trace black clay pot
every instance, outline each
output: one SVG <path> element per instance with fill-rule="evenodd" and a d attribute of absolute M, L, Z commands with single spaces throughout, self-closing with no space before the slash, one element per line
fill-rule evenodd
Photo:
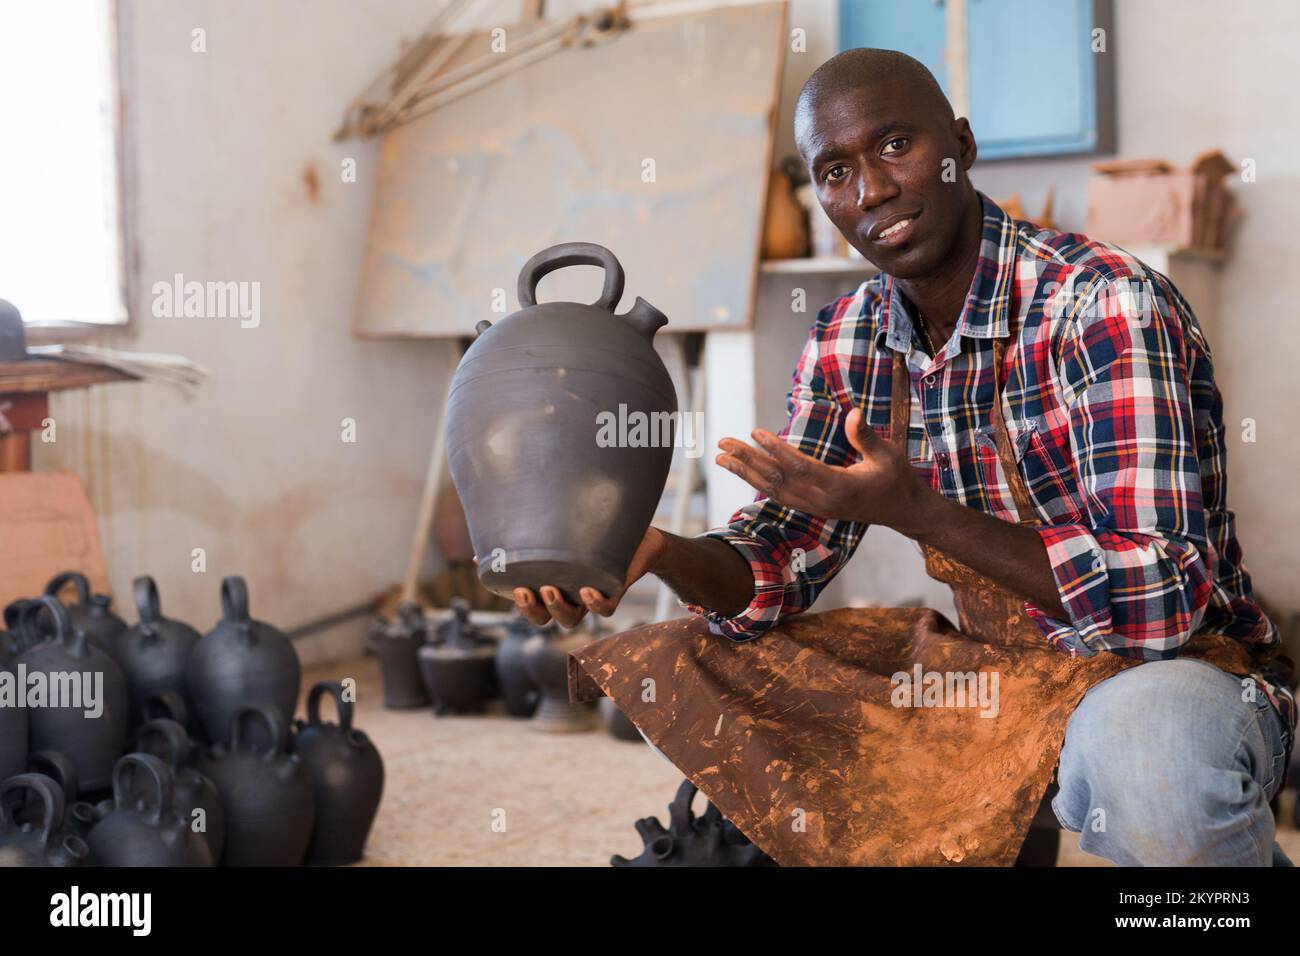
<path fill-rule="evenodd" d="M 563 632 L 553 625 L 548 625 L 526 640 L 522 646 L 527 671 L 540 689 L 540 701 L 533 719 L 533 728 L 548 732 L 579 732 L 595 729 L 594 705 L 587 703 L 574 703 L 569 701 L 567 659 L 569 654 L 591 642 L 592 636 L 584 630 Z"/>
<path fill-rule="evenodd" d="M 23 773 L 27 765 L 29 723 L 28 710 L 22 706 L 25 690 L 19 683 L 11 661 L 0 664 L 0 780 Z"/>
<path fill-rule="evenodd" d="M 232 721 L 228 741 L 200 751 L 197 768 L 216 784 L 225 812 L 226 836 L 221 861 L 222 866 L 297 866 L 303 863 L 313 830 L 315 811 L 311 778 L 299 755 L 287 753 L 288 723 L 273 706 L 242 707 Z M 269 744 L 255 745 L 248 729 L 254 723 L 259 724 Z"/>
<path fill-rule="evenodd" d="M 497 648 L 495 665 L 498 681 L 507 711 L 511 716 L 524 718 L 531 717 L 536 711 L 540 698 L 540 689 L 529 672 L 525 661 L 524 644 L 537 630 L 522 616 L 515 615 L 507 625 L 504 637 Z"/>
<path fill-rule="evenodd" d="M 42 774 L 19 774 L 0 783 L 0 867 L 78 866 L 87 862 L 91 852 L 81 836 L 66 833 L 61 826 L 65 816 L 64 798 L 60 788 L 54 781 Z M 25 805 L 27 796 L 23 791 L 34 791 L 44 808 L 39 825 L 19 824 L 13 819 L 13 807 Z"/>
<path fill-rule="evenodd" d="M 398 607 L 395 622 L 390 625 L 377 620 L 372 627 L 369 646 L 380 660 L 383 689 L 384 707 L 392 709 L 404 709 L 427 706 L 430 701 L 419 668 L 418 651 L 427 638 L 423 612 L 419 605 L 407 601 Z"/>
<path fill-rule="evenodd" d="M 92 827 L 86 840 L 96 865 L 115 867 L 167 867 L 212 866 L 214 862 L 208 845 L 203 836 L 192 831 L 188 820 L 177 814 L 174 802 L 174 780 L 170 768 L 160 759 L 150 754 L 134 753 L 123 757 L 113 771 L 113 808 Z"/>
<path fill-rule="evenodd" d="M 176 815 L 185 820 L 191 832 L 197 834 L 207 843 L 211 859 L 217 863 L 221 858 L 225 835 L 224 808 L 214 782 L 190 766 L 192 747 L 186 731 L 179 723 L 168 719 L 156 719 L 145 722 L 136 732 L 136 751 L 157 757 L 167 765 L 173 777 L 173 805 Z"/>
<path fill-rule="evenodd" d="M 361 859 L 368 834 L 378 809 L 384 785 L 384 767 L 379 752 L 365 733 L 352 727 L 354 705 L 346 698 L 339 682 L 320 682 L 313 686 L 308 699 L 308 721 L 297 721 L 291 749 L 302 758 L 311 778 L 315 799 L 316 817 L 306 859 L 308 865 L 347 865 Z M 339 724 L 321 722 L 320 701 L 326 693 L 334 698 L 339 716 Z"/>
<path fill-rule="evenodd" d="M 681 784 L 674 800 L 669 804 L 670 826 L 666 830 L 654 816 L 636 821 L 635 826 L 645 844 L 642 854 L 631 860 L 615 854 L 610 861 L 615 867 L 684 866 L 775 866 L 774 861 L 753 844 L 709 802 L 703 817 L 696 818 L 691 805 L 698 789 L 687 779 Z"/>
<path fill-rule="evenodd" d="M 172 691 L 164 691 L 146 699 L 143 703 L 143 716 L 145 720 L 165 719 L 173 721 L 185 728 L 191 744 L 191 759 L 187 761 L 187 765 L 193 762 L 193 750 L 199 745 L 205 745 L 210 742 L 202 726 L 197 719 L 192 705 L 188 700 L 188 696 Z"/>
<path fill-rule="evenodd" d="M 607 732 L 616 739 L 630 742 L 645 743 L 644 739 L 635 725 L 610 697 L 601 697 L 598 702 L 598 710 L 601 724 Z"/>
<path fill-rule="evenodd" d="M 580 587 L 591 586 L 608 595 L 619 589 L 660 500 L 673 453 L 676 398 L 672 380 L 652 345 L 654 334 L 668 319 L 639 297 L 627 314 L 614 314 L 625 284 L 622 266 L 608 249 L 589 243 L 566 243 L 543 250 L 525 264 L 518 279 L 519 310 L 494 326 L 484 320 L 455 374 L 447 405 L 447 450 L 454 483 L 464 507 L 483 584 L 496 593 L 509 598 L 514 588 L 554 585 L 575 605 Z M 604 288 L 597 303 L 536 303 L 536 285 L 547 273 L 570 265 L 595 265 L 605 268 Z"/>
<path fill-rule="evenodd" d="M 88 641 L 111 657 L 116 658 L 118 637 L 127 629 L 126 623 L 111 610 L 111 597 L 104 594 L 92 594 L 89 582 L 85 575 L 78 572 L 64 572 L 51 579 L 44 591 L 45 595 L 57 597 L 67 584 L 74 584 L 78 602 L 67 606 L 73 628 L 84 632 Z"/>
<path fill-rule="evenodd" d="M 33 753 L 29 756 L 27 772 L 41 774 L 52 780 L 59 788 L 64 798 L 65 814 L 63 825 L 65 831 L 84 835 L 84 831 L 77 828 L 88 821 L 74 819 L 74 809 L 85 804 L 78 804 L 79 786 L 75 767 L 66 756 L 56 751 L 45 750 Z M 14 819 L 19 825 L 26 824 L 38 826 L 43 818 L 44 810 L 43 800 L 40 794 L 34 791 L 26 791 L 26 803 L 14 809 Z"/>
<path fill-rule="evenodd" d="M 495 648 L 469 620 L 468 603 L 458 598 L 452 602 L 453 616 L 438 629 L 438 643 L 428 643 L 418 649 L 418 658 L 422 677 L 436 715 L 482 713 L 495 688 Z"/>
<path fill-rule="evenodd" d="M 88 641 L 83 632 L 73 629 L 67 610 L 54 597 L 46 596 L 26 610 L 25 616 L 48 616 L 55 622 L 55 640 L 38 644 L 21 653 L 14 667 L 20 671 L 25 668 L 29 691 L 33 675 L 42 674 L 49 694 L 45 705 L 29 707 L 29 746 L 33 751 L 56 750 L 69 758 L 75 767 L 83 791 L 93 791 L 110 786 L 114 765 L 124 751 L 127 732 L 128 698 L 125 679 L 116 661 Z M 50 706 L 56 689 L 76 694 L 74 699 L 62 699 L 63 706 Z"/>
<path fill-rule="evenodd" d="M 134 729 L 147 720 L 146 703 L 151 699 L 170 692 L 185 697 L 185 670 L 190 653 L 200 638 L 199 632 L 187 624 L 162 616 L 158 591 L 154 580 L 147 576 L 136 577 L 133 584 L 134 596 L 139 615 L 139 624 L 122 632 L 117 641 L 117 659 L 126 676 L 130 701 L 130 726 Z"/>
<path fill-rule="evenodd" d="M 286 720 L 294 714 L 300 685 L 300 663 L 292 643 L 281 631 L 266 623 L 250 618 L 247 588 L 242 577 L 230 576 L 223 579 L 221 595 L 223 619 L 194 646 L 186 668 L 186 684 L 198 718 L 210 740 L 219 741 L 230 731 L 236 716 L 242 708 L 254 704 L 272 705 Z"/>

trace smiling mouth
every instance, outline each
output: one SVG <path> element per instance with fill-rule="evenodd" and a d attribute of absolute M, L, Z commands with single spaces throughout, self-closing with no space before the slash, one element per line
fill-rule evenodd
<path fill-rule="evenodd" d="M 904 242 L 912 235 L 913 225 L 919 214 L 902 219 L 883 230 L 871 241 L 875 244 L 886 246 L 895 246 Z"/>

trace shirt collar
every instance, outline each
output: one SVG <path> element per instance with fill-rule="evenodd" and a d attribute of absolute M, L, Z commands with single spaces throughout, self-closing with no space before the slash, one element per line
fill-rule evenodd
<path fill-rule="evenodd" d="M 1018 247 L 1015 221 L 983 193 L 976 191 L 982 203 L 983 221 L 979 257 L 972 283 L 956 327 L 958 336 L 985 339 L 1005 337 L 1008 333 L 1010 297 L 1013 284 Z M 915 318 L 914 308 L 907 300 L 892 276 L 881 273 L 881 312 L 875 339 L 876 348 L 888 347 L 905 353 L 911 348 Z"/>

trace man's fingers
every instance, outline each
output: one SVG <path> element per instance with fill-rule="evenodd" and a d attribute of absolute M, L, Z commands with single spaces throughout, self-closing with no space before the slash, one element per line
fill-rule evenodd
<path fill-rule="evenodd" d="M 865 457 L 875 452 L 886 444 L 865 421 L 860 409 L 856 407 L 849 412 L 845 422 L 846 435 L 853 447 Z"/>
<path fill-rule="evenodd" d="M 543 626 L 550 622 L 551 615 L 532 591 L 526 588 L 515 588 L 513 594 L 516 608 L 521 615 L 533 625 L 539 627 Z"/>
<path fill-rule="evenodd" d="M 580 596 L 588 610 L 600 616 L 607 617 L 611 616 L 616 610 L 621 598 L 621 594 L 608 598 L 595 589 L 591 588 L 583 588 L 580 592 Z"/>
<path fill-rule="evenodd" d="M 586 608 L 572 605 L 565 601 L 558 589 L 552 586 L 542 586 L 541 591 L 542 599 L 551 616 L 563 627 L 570 628 L 576 625 L 586 615 Z"/>
<path fill-rule="evenodd" d="M 828 467 L 822 462 L 800 451 L 770 431 L 758 429 L 751 434 L 764 450 L 770 454 L 787 474 L 792 477 L 805 477 L 813 474 L 818 467 Z"/>

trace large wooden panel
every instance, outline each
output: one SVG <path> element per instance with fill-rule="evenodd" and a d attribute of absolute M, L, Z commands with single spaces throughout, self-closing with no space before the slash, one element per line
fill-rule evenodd
<path fill-rule="evenodd" d="M 52 576 L 64 571 L 80 571 L 85 574 L 96 592 L 107 593 L 108 585 L 95 516 L 81 481 L 75 474 L 58 472 L 0 474 L 0 607 L 18 598 L 38 596 Z"/>
<path fill-rule="evenodd" d="M 478 320 L 493 317 L 494 290 L 503 289 L 513 311 L 518 270 L 533 253 L 561 241 L 591 241 L 607 246 L 619 257 L 627 273 L 627 303 L 640 294 L 668 315 L 673 330 L 745 327 L 751 316 L 785 29 L 785 2 L 715 8 L 681 15 L 636 15 L 628 32 L 601 46 L 560 51 L 385 135 L 381 145 L 372 213 L 353 328 L 361 335 L 446 336 L 469 334 Z M 562 270 L 544 280 L 538 298 L 593 301 L 601 285 L 597 269 L 585 267 Z M 491 37 L 485 31 L 467 42 L 461 60 L 487 53 Z M 648 161 L 653 161 L 654 181 L 644 181 Z"/>

